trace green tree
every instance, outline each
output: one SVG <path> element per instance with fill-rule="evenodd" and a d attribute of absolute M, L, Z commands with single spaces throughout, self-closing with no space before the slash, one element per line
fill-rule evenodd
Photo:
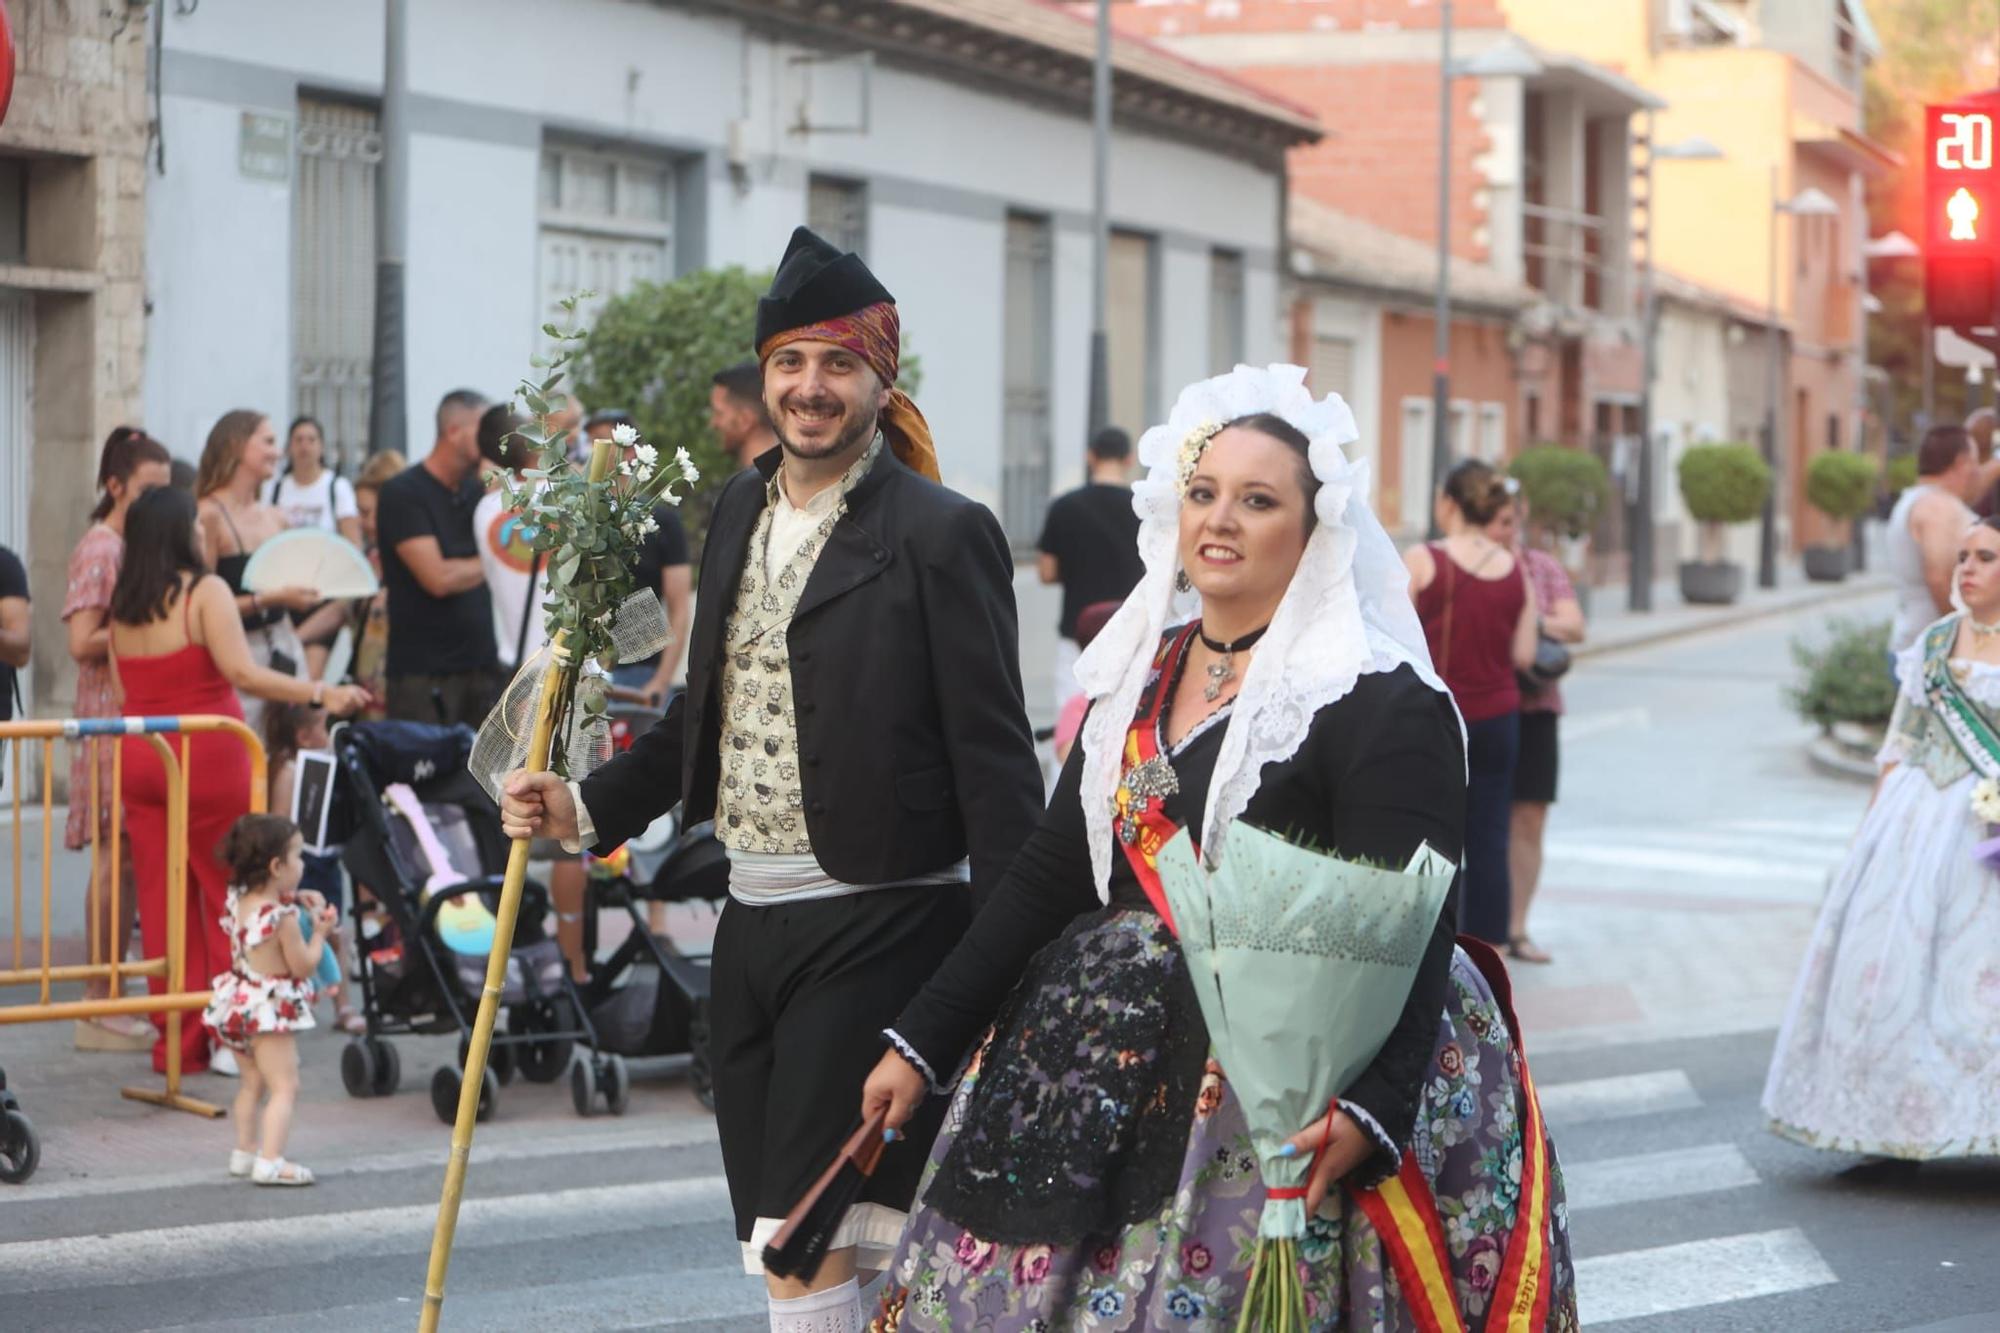
<path fill-rule="evenodd" d="M 769 286 L 770 274 L 730 267 L 695 271 L 667 283 L 644 283 L 607 303 L 599 314 L 577 365 L 576 392 L 590 407 L 619 406 L 630 411 L 643 438 L 669 456 L 684 447 L 697 463 L 702 480 L 682 507 L 682 518 L 698 550 L 717 494 L 731 471 L 707 422 L 713 373 L 751 355 L 757 300 Z"/>

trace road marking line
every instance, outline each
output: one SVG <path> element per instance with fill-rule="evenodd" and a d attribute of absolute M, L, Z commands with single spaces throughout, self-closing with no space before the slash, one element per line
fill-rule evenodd
<path fill-rule="evenodd" d="M 1673 1069 L 1539 1086 L 1538 1091 L 1544 1115 L 1551 1124 L 1566 1127 L 1602 1120 L 1700 1108 L 1703 1102 L 1683 1070 Z"/>
<path fill-rule="evenodd" d="M 1642 707 L 1564 716 L 1560 724 L 1560 740 L 1565 741 L 1581 741 L 1607 732 L 1629 727 L 1651 729 L 1651 710 Z"/>
<path fill-rule="evenodd" d="M 1759 1175 L 1735 1145 L 1725 1143 L 1579 1162 L 1563 1161 L 1565 1199 L 1571 1212 L 1756 1186 L 1761 1183 Z"/>
<path fill-rule="evenodd" d="M 1801 1231 L 1789 1228 L 1618 1253 L 1580 1260 L 1575 1264 L 1580 1317 L 1584 1327 L 1787 1293 L 1835 1283 L 1837 1278 Z"/>
<path fill-rule="evenodd" d="M 345 1258 L 401 1256 L 426 1250 L 439 1205 L 427 1203 L 23 1241 L 0 1244 L 0 1292 L 47 1291 L 101 1285 L 112 1272 L 121 1284 L 166 1279 L 201 1270 L 224 1272 L 251 1252 L 272 1269 Z M 718 1222 L 730 1216 L 725 1179 L 719 1174 L 671 1180 L 465 1200 L 460 1207 L 457 1240 L 461 1247 L 544 1241 L 553 1234 L 569 1239 L 644 1226 Z"/>
<path fill-rule="evenodd" d="M 1782 881 L 1788 883 L 1823 885 L 1830 870 L 1839 862 L 1837 857 L 1819 865 L 1807 865 L 1790 858 L 1766 858 L 1687 850 L 1642 847 L 1624 843 L 1600 843 L 1563 839 L 1550 842 L 1545 855 L 1548 861 L 1670 872 L 1677 876 L 1697 876 L 1756 882 Z"/>

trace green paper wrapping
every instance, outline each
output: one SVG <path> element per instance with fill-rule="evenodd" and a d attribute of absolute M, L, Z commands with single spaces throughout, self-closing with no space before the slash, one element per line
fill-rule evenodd
<path fill-rule="evenodd" d="M 1425 843 L 1404 870 L 1366 866 L 1308 849 L 1236 820 L 1226 829 L 1227 858 L 1212 871 L 1200 865 L 1185 828 L 1161 850 L 1158 869 L 1214 1050 L 1245 1113 L 1267 1188 L 1297 1187 L 1306 1180 L 1308 1157 L 1280 1157 L 1278 1150 L 1342 1093 L 1377 1055 L 1400 1016 L 1455 873 L 1453 864 Z M 1259 1235 L 1267 1240 L 1303 1237 L 1306 1219 L 1302 1200 L 1266 1200 Z"/>

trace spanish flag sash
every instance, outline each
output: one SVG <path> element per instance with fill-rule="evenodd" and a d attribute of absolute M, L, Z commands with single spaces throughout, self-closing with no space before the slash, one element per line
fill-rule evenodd
<path fill-rule="evenodd" d="M 1181 829 L 1164 811 L 1164 797 L 1178 792 L 1178 782 L 1169 758 L 1160 748 L 1159 723 L 1173 685 L 1173 664 L 1180 661 L 1199 626 L 1196 621 L 1162 642 L 1152 665 L 1150 680 L 1135 718 L 1126 735 L 1120 784 L 1115 793 L 1114 832 L 1148 900 L 1171 931 L 1176 929 L 1157 866 L 1158 854 Z"/>
<path fill-rule="evenodd" d="M 1521 1175 L 1516 1217 L 1484 1325 L 1485 1333 L 1536 1333 L 1545 1326 L 1550 1302 L 1548 1227 L 1552 1210 L 1547 1143 L 1539 1103 L 1530 1074 L 1511 997 L 1511 984 L 1498 954 L 1486 942 L 1462 935 L 1457 942 L 1484 976 L 1505 1019 L 1513 1043 L 1521 1088 L 1519 1115 L 1522 1132 Z M 1459 1306 L 1435 1198 L 1412 1153 L 1405 1151 L 1398 1173 L 1374 1188 L 1349 1192 L 1380 1235 L 1405 1300 L 1425 1333 L 1467 1333 L 1468 1327 Z"/>

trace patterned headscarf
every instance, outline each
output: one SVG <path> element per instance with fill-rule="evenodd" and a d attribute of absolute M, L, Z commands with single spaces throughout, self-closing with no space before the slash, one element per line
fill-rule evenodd
<path fill-rule="evenodd" d="M 771 335 L 758 350 L 760 362 L 767 362 L 780 348 L 803 339 L 837 344 L 862 358 L 891 392 L 880 418 L 883 435 L 900 460 L 934 482 L 941 478 L 929 425 L 912 399 L 895 385 L 900 361 L 900 316 L 892 302 L 877 302 L 853 313 Z"/>

